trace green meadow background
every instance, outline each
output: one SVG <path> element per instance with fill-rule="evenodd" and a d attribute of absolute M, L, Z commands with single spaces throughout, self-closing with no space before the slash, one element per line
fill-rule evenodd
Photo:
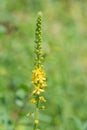
<path fill-rule="evenodd" d="M 42 34 L 43 40 L 42 45 L 43 43 L 44 68 L 46 72 L 48 86 L 44 95 L 47 101 L 45 104 L 46 108 L 44 111 L 40 110 L 39 118 L 40 122 L 39 126 L 40 130 L 87 130 L 87 0 L 0 0 L 0 130 L 32 130 L 33 122 L 32 117 L 27 117 L 26 114 L 33 111 L 34 106 L 28 102 L 31 96 L 31 92 L 33 88 L 31 83 L 31 79 L 32 71 L 34 67 L 33 63 L 34 61 L 34 38 L 37 15 L 38 11 L 42 11 L 43 15 Z"/>

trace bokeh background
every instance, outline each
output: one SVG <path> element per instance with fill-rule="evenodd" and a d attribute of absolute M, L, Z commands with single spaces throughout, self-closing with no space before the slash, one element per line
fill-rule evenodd
<path fill-rule="evenodd" d="M 32 70 L 34 66 L 33 64 L 34 60 L 34 56 L 33 52 L 34 48 L 34 37 L 36 21 L 38 11 L 43 11 L 43 24 L 42 28 L 43 32 L 43 45 L 44 65 L 45 70 L 47 74 L 47 82 L 48 86 L 44 95 L 47 100 L 45 104 L 46 108 L 45 110 L 40 112 L 39 119 L 40 117 L 40 123 L 39 128 L 42 130 L 87 130 L 87 0 L 0 0 L 0 130 L 32 130 L 32 117 L 26 117 L 26 113 L 33 111 L 33 105 L 28 102 L 32 91 L 31 78 Z"/>

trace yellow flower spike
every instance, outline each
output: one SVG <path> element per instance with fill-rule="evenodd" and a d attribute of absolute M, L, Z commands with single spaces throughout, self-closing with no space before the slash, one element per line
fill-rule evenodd
<path fill-rule="evenodd" d="M 43 60 L 42 47 L 42 40 L 41 33 L 42 35 L 41 31 L 42 15 L 41 11 L 40 13 L 39 11 L 36 25 L 35 38 L 35 49 L 34 51 L 35 55 L 34 66 L 34 70 L 32 72 L 32 82 L 33 88 L 32 95 L 34 98 L 30 100 L 30 102 L 35 104 L 34 117 L 34 123 L 33 130 L 37 130 L 37 126 L 39 122 L 38 117 L 40 106 L 40 101 L 45 102 L 46 102 L 45 98 L 41 95 L 44 91 L 45 93 L 45 87 L 47 86 L 46 81 L 46 75 L 43 68 L 43 62 L 42 64 Z M 46 108 L 43 106 L 40 108 L 44 110 Z"/>

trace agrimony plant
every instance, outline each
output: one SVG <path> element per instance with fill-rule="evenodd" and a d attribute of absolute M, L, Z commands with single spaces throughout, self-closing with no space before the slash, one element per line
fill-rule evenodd
<path fill-rule="evenodd" d="M 47 86 L 46 81 L 45 73 L 43 67 L 43 62 L 42 64 L 43 59 L 42 50 L 42 44 L 41 44 L 42 42 L 41 33 L 42 35 L 41 31 L 42 17 L 42 13 L 40 12 L 39 11 L 36 25 L 35 36 L 35 51 L 34 49 L 35 57 L 34 70 L 32 72 L 32 82 L 33 88 L 32 95 L 33 97 L 30 101 L 30 102 L 35 104 L 34 117 L 34 123 L 33 130 L 39 130 L 38 128 L 39 120 L 38 116 L 39 112 L 39 109 L 42 107 L 43 110 L 45 108 L 43 107 L 45 106 L 41 106 L 40 102 L 46 102 L 46 101 L 43 95 L 42 94 L 44 91 L 45 93 L 45 87 Z"/>

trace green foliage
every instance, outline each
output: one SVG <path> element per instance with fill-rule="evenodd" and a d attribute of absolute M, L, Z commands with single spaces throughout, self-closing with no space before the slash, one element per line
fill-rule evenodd
<path fill-rule="evenodd" d="M 45 68 L 47 75 L 47 82 L 48 86 L 46 90 L 45 96 L 47 100 L 46 105 L 46 109 L 39 115 L 41 123 L 39 127 L 42 130 L 87 130 L 87 69 L 87 10 L 87 1 L 85 0 L 39 0 L 0 0 L 0 130 L 25 130 L 32 129 L 32 117 L 28 118 L 27 119 L 26 115 L 29 111 L 33 111 L 33 107 L 28 102 L 30 95 L 32 91 L 31 79 L 31 75 L 33 67 L 34 55 L 33 57 L 34 43 L 34 37 L 35 23 L 37 12 L 41 10 L 43 13 L 43 42 L 44 40 L 43 46 L 43 50 L 44 54 L 43 55 L 45 62 Z"/>

